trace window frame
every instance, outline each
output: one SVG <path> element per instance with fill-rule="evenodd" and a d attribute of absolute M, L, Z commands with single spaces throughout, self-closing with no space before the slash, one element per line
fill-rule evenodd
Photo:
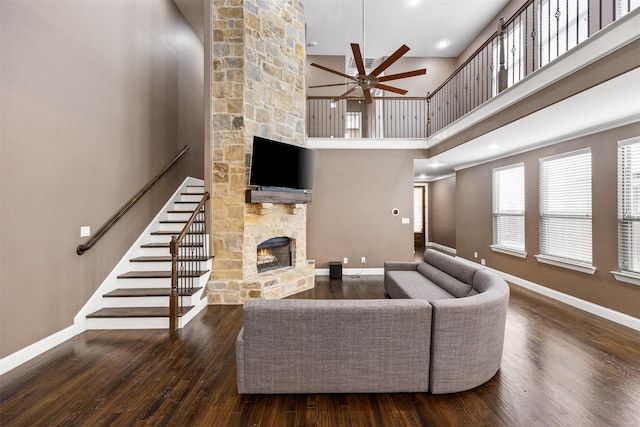
<path fill-rule="evenodd" d="M 637 149 L 640 150 L 640 136 L 618 141 L 617 156 L 617 177 L 618 213 L 617 217 L 618 227 L 618 271 L 611 271 L 616 280 L 636 285 L 640 285 L 640 262 L 636 270 L 623 268 L 623 265 L 630 263 L 624 256 L 626 254 L 633 257 L 633 253 L 623 250 L 623 243 L 634 239 L 623 235 L 627 229 L 633 235 L 633 230 L 624 226 L 625 223 L 634 222 L 640 222 L 640 217 L 632 215 L 626 216 L 626 208 L 629 204 L 633 205 L 633 201 L 634 187 L 632 182 L 633 176 L 629 177 L 624 175 L 623 155 L 626 147 L 637 145 Z M 640 172 L 640 165 L 636 168 L 631 168 L 630 173 Z M 636 233 L 640 236 L 640 232 Z"/>
<path fill-rule="evenodd" d="M 569 269 L 593 275 L 597 269 L 593 264 L 593 227 L 592 214 L 593 210 L 592 185 L 593 163 L 590 147 L 550 156 L 539 159 L 539 254 L 535 256 L 538 262 Z M 543 167 L 545 163 L 556 160 L 587 154 L 589 154 L 589 171 L 588 175 L 589 183 L 589 209 L 588 213 L 567 213 L 549 212 L 545 211 L 545 202 L 550 195 L 543 193 L 547 187 L 543 181 L 544 179 Z M 574 258 L 554 255 L 543 252 L 543 248 L 548 240 L 545 240 L 547 228 L 543 224 L 546 219 L 554 219 L 577 220 L 589 219 L 590 243 L 591 252 L 589 261 L 580 260 L 578 256 Z M 556 187 L 554 190 L 559 191 Z"/>
<path fill-rule="evenodd" d="M 492 222 L 493 234 L 492 238 L 493 244 L 489 246 L 492 251 L 514 256 L 525 259 L 527 257 L 526 246 L 526 205 L 525 196 L 526 192 L 525 187 L 525 167 L 523 161 L 518 163 L 492 169 Z M 521 211 L 501 212 L 497 206 L 497 198 L 498 194 L 496 194 L 499 185 L 496 181 L 496 177 L 502 172 L 515 169 L 522 169 L 522 180 L 521 184 L 522 192 L 522 207 Z M 497 223 L 501 217 L 522 217 L 522 249 L 510 245 L 506 245 L 502 242 L 498 242 L 499 238 L 497 232 Z"/>

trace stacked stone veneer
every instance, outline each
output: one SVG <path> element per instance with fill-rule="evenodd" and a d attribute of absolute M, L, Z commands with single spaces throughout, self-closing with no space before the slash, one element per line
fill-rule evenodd
<path fill-rule="evenodd" d="M 250 298 L 280 298 L 314 287 L 314 262 L 306 259 L 306 205 L 250 204 L 245 202 L 245 192 L 248 188 L 248 182 L 253 136 L 257 135 L 297 145 L 305 145 L 304 19 L 303 6 L 298 0 L 212 0 L 212 119 L 211 124 L 212 158 L 212 242 L 214 250 L 213 272 L 207 287 L 210 304 L 240 304 Z M 272 237 L 289 237 L 292 241 L 292 266 L 257 274 L 257 245 Z"/>

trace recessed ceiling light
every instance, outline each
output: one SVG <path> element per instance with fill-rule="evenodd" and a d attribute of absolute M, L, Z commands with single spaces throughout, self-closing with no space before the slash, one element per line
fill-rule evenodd
<path fill-rule="evenodd" d="M 418 5 L 418 4 L 420 0 L 408 0 L 409 7 L 410 6 L 414 6 Z"/>
<path fill-rule="evenodd" d="M 499 146 L 499 145 L 495 143 L 493 143 L 488 146 L 489 151 L 490 150 L 494 150 L 500 147 Z"/>
<path fill-rule="evenodd" d="M 440 163 L 436 162 L 434 162 L 429 165 L 429 166 L 433 168 L 436 168 L 440 166 Z"/>
<path fill-rule="evenodd" d="M 444 39 L 437 42 L 436 47 L 439 49 L 443 49 L 449 46 L 450 45 L 450 41 L 446 39 Z"/>

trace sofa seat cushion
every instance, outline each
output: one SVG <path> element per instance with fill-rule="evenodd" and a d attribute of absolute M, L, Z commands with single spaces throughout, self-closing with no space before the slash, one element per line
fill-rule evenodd
<path fill-rule="evenodd" d="M 401 299 L 420 299 L 428 301 L 454 298 L 456 297 L 440 287 L 417 271 L 387 271 L 387 281 L 386 285 L 387 291 L 392 298 Z"/>

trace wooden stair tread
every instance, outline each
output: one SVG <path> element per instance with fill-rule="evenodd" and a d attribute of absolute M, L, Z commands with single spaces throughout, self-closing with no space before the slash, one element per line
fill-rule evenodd
<path fill-rule="evenodd" d="M 183 230 L 172 231 L 158 230 L 160 231 L 156 231 L 149 233 L 152 235 L 174 235 L 179 236 L 182 231 Z M 200 232 L 192 231 L 185 234 L 190 235 L 200 235 L 204 233 Z"/>
<path fill-rule="evenodd" d="M 166 256 L 143 256 L 131 259 L 130 258 L 130 262 L 171 262 L 171 256 L 170 255 Z M 203 256 L 191 257 L 187 257 L 181 256 L 183 257 L 178 257 L 178 261 L 206 261 L 212 258 L 210 257 Z"/>
<path fill-rule="evenodd" d="M 118 276 L 118 278 L 171 278 L 171 271 L 131 271 Z M 180 277 L 199 277 L 209 272 L 209 270 L 196 270 L 198 271 L 185 272 L 177 274 Z"/>
<path fill-rule="evenodd" d="M 103 308 L 86 316 L 88 318 L 143 318 L 156 317 L 169 318 L 169 307 L 129 307 L 125 308 Z M 191 306 L 189 307 L 181 307 L 178 311 L 178 316 L 181 317 L 194 307 Z"/>
<path fill-rule="evenodd" d="M 166 297 L 170 296 L 171 288 L 120 288 L 103 295 L 103 297 L 155 297 L 157 296 Z M 192 296 L 202 289 L 201 287 L 195 287 L 189 290 L 179 289 L 178 294 L 181 296 Z"/>
<path fill-rule="evenodd" d="M 186 224 L 187 222 L 187 220 L 161 220 L 160 223 L 165 224 Z M 201 224 L 205 222 L 204 220 L 197 220 L 192 223 L 199 224 Z"/>
<path fill-rule="evenodd" d="M 144 248 L 169 248 L 169 242 L 164 242 L 162 243 L 152 243 L 142 244 L 141 247 Z M 183 242 L 182 244 L 181 242 L 181 247 L 198 247 L 203 246 L 202 242 L 198 243 L 193 243 Z"/>

